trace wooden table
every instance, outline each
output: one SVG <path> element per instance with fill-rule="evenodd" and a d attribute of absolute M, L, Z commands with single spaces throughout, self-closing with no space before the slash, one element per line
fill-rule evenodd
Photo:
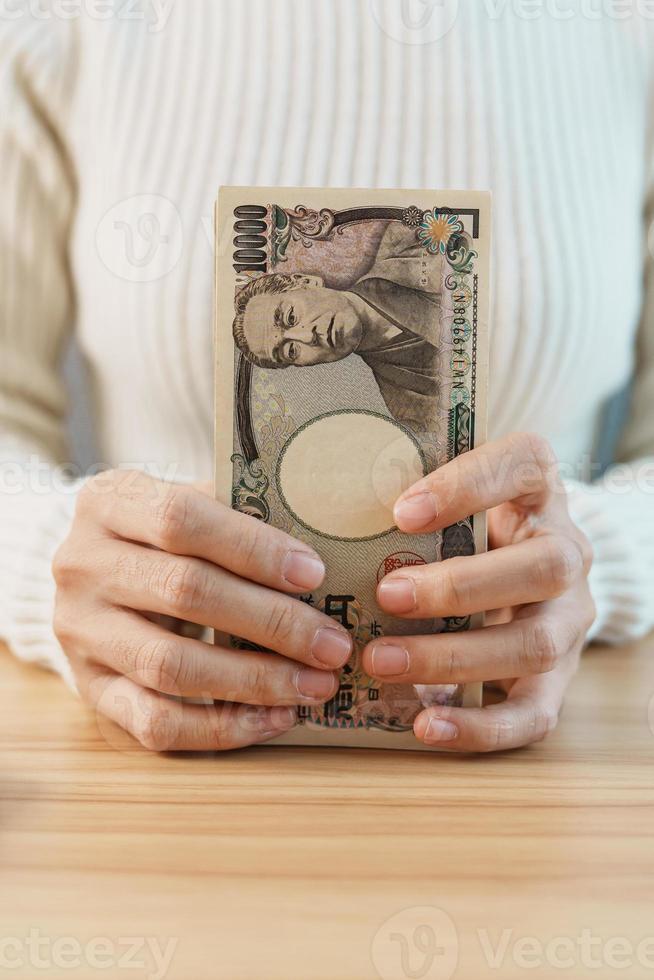
<path fill-rule="evenodd" d="M 173 952 L 166 977 L 183 980 L 301 980 L 391 978 L 482 980 L 486 977 L 653 977 L 654 966 L 654 824 L 654 640 L 649 640 L 629 650 L 591 650 L 569 695 L 560 728 L 546 743 L 502 756 L 467 758 L 439 754 L 258 748 L 223 756 L 154 756 L 141 751 L 77 702 L 57 678 L 20 664 L 0 650 L 0 977 L 161 977 L 152 949 Z"/>

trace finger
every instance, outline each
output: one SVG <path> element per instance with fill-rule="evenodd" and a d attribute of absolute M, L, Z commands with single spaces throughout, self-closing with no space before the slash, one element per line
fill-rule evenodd
<path fill-rule="evenodd" d="M 150 751 L 219 751 L 240 748 L 275 738 L 292 728 L 297 720 L 296 710 L 289 707 L 257 707 L 221 703 L 217 704 L 197 705 L 174 700 L 140 686 L 122 675 L 112 675 L 88 665 L 76 674 L 81 691 L 96 709 L 128 732 Z"/>
<path fill-rule="evenodd" d="M 191 485 L 196 489 L 214 499 L 214 482 L 211 480 L 207 480 L 205 481 L 196 481 Z"/>
<path fill-rule="evenodd" d="M 325 567 L 319 556 L 305 544 L 259 520 L 232 510 L 212 498 L 200 489 L 189 485 L 166 484 L 141 473 L 114 471 L 95 478 L 86 484 L 78 506 L 81 513 L 91 507 L 107 530 L 120 537 L 150 545 L 168 553 L 201 558 L 228 569 L 239 576 L 282 591 L 303 592 L 317 588 L 325 577 Z"/>
<path fill-rule="evenodd" d="M 128 676 L 137 683 L 163 693 L 183 697 L 198 697 L 257 705 L 289 705 L 322 703 L 334 695 L 338 687 L 338 674 L 303 666 L 275 654 L 252 651 L 238 651 L 179 636 L 156 625 L 136 613 L 116 609 L 95 615 L 86 635 L 84 625 L 78 626 L 75 647 L 93 650 L 93 658 L 115 672 Z"/>
<path fill-rule="evenodd" d="M 292 597 L 239 578 L 231 573 L 202 560 L 182 557 L 139 547 L 128 542 L 107 542 L 99 552 L 98 558 L 106 569 L 103 587 L 104 596 L 115 605 L 167 615 L 214 628 L 222 632 L 241 637 L 257 645 L 304 663 L 325 669 L 335 669 L 344 665 L 352 651 L 352 642 L 347 631 L 332 619 L 311 606 Z"/>
<path fill-rule="evenodd" d="M 544 739 L 556 726 L 570 673 L 566 666 L 559 670 L 519 682 L 512 687 L 506 701 L 481 708 L 453 708 L 447 707 L 429 708 L 419 714 L 413 723 L 416 737 L 430 747 L 466 752 L 491 752 L 517 748 Z"/>
<path fill-rule="evenodd" d="M 593 617 L 592 604 L 579 601 L 572 603 L 556 600 L 523 608 L 520 616 L 509 623 L 474 630 L 425 636 L 384 637 L 367 645 L 362 654 L 362 665 L 365 672 L 388 683 L 446 684 L 496 680 L 546 673 L 553 670 L 564 657 L 582 644 Z"/>
<path fill-rule="evenodd" d="M 447 463 L 416 483 L 399 497 L 394 509 L 394 519 L 399 529 L 408 533 L 424 533 L 444 528 L 467 518 L 471 515 L 511 500 L 530 511 L 541 511 L 556 498 L 564 508 L 566 499 L 560 489 L 556 458 L 547 441 L 534 434 L 520 433 L 476 448 Z"/>
<path fill-rule="evenodd" d="M 440 563 L 401 569 L 387 575 L 376 588 L 379 605 L 391 615 L 422 619 L 431 617 L 464 616 L 477 612 L 552 599 L 568 591 L 585 572 L 586 557 L 576 537 L 556 532 L 539 534 L 522 542 L 476 556 L 456 557 Z"/>

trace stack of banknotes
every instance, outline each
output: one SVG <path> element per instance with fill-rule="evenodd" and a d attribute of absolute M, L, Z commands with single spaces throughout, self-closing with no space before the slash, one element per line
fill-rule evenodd
<path fill-rule="evenodd" d="M 216 496 L 226 504 L 302 539 L 321 555 L 328 571 L 322 587 L 298 600 L 313 604 L 351 631 L 355 653 L 342 671 L 338 693 L 324 706 L 299 708 L 299 725 L 273 743 L 408 748 L 422 748 L 411 732 L 414 718 L 425 704 L 479 704 L 480 685 L 427 687 L 379 683 L 361 671 L 360 652 L 373 637 L 463 630 L 480 625 L 475 617 L 404 621 L 384 614 L 376 603 L 376 585 L 390 571 L 485 550 L 485 515 L 477 515 L 432 535 L 414 536 L 398 532 L 391 513 L 396 497 L 424 475 L 484 441 L 486 422 L 490 217 L 490 196 L 483 192 L 224 187 L 220 191 L 216 211 Z M 230 641 L 247 655 L 248 645 L 234 636 Z"/>

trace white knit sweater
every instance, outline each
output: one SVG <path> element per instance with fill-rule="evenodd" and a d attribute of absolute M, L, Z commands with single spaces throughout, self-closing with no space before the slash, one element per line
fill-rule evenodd
<path fill-rule="evenodd" d="M 455 20 L 446 32 L 447 5 L 404 7 L 398 0 L 150 0 L 139 4 L 9 2 L 0 18 L 0 414 L 0 631 L 18 656 L 66 671 L 66 660 L 52 633 L 52 553 L 69 528 L 77 487 L 56 466 L 68 460 L 60 353 L 73 330 L 90 366 L 94 419 L 102 465 L 141 465 L 166 478 L 209 478 L 212 466 L 212 203 L 220 183 L 490 188 L 494 194 L 490 436 L 526 428 L 549 436 L 569 480 L 571 510 L 595 547 L 592 587 L 599 611 L 595 635 L 622 643 L 654 626 L 654 266 L 647 257 L 647 191 L 654 186 L 653 24 L 640 4 L 625 17 L 592 14 L 589 2 L 542 5 L 464 0 L 448 9 Z M 635 394 L 616 457 L 624 465 L 599 479 L 593 467 L 607 402 L 636 372 Z"/>

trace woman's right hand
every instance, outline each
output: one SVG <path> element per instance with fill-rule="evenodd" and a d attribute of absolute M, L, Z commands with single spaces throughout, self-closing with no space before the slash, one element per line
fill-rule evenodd
<path fill-rule="evenodd" d="M 165 483 L 137 471 L 111 470 L 89 480 L 80 492 L 71 532 L 54 556 L 53 571 L 56 583 L 55 633 L 69 659 L 81 695 L 151 750 L 216 750 L 236 748 L 274 738 L 295 725 L 297 705 L 321 704 L 336 694 L 339 668 L 348 660 L 352 647 L 348 631 L 312 606 L 293 597 L 319 587 L 326 573 L 321 560 L 309 547 L 273 527 L 225 507 L 197 487 Z M 149 618 L 153 614 L 212 627 L 275 652 L 237 650 L 178 635 Z M 178 697 L 206 699 L 204 704 L 181 702 Z"/>

